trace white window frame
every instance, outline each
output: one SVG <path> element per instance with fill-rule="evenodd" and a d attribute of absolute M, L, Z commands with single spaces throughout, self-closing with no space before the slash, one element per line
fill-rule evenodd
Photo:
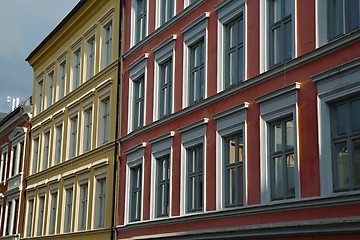
<path fill-rule="evenodd" d="M 101 54 L 101 69 L 105 68 L 113 62 L 114 40 L 114 13 L 115 9 L 113 8 L 104 15 L 100 20 L 100 24 L 102 25 L 101 32 Z M 108 30 L 106 29 L 110 26 L 111 30 L 110 51 L 110 58 L 107 54 L 108 47 L 107 42 L 106 36 Z"/>
<path fill-rule="evenodd" d="M 298 109 L 298 91 L 300 88 L 300 83 L 297 82 L 286 87 L 282 88 L 256 99 L 256 103 L 260 104 L 260 169 L 261 191 L 261 203 L 264 204 L 272 202 L 276 202 L 293 201 L 300 198 L 301 195 L 300 190 L 300 156 L 298 151 L 299 147 L 299 141 L 298 116 L 299 118 Z M 270 124 L 274 121 L 281 119 L 291 115 L 294 122 L 294 167 L 295 177 L 294 181 L 295 187 L 295 198 L 282 200 L 271 200 L 270 154 L 270 138 L 269 134 L 270 128 Z"/>
<path fill-rule="evenodd" d="M 157 182 L 158 172 L 157 174 L 158 159 L 161 159 L 163 157 L 169 156 L 169 167 L 170 171 L 169 176 L 170 183 L 169 184 L 169 212 L 167 218 L 172 216 L 171 212 L 172 206 L 172 173 L 171 168 L 172 170 L 173 148 L 172 149 L 173 141 L 173 137 L 176 132 L 172 131 L 171 132 L 150 140 L 152 146 L 151 169 L 151 189 L 150 194 L 151 192 L 150 203 L 150 219 L 156 219 L 162 217 L 157 217 L 157 194 L 158 196 L 157 187 Z"/>
<path fill-rule="evenodd" d="M 65 131 L 64 130 L 64 110 L 61 110 L 53 115 L 54 121 L 53 134 L 53 138 L 52 149 L 53 149 L 52 153 L 52 157 L 53 161 L 51 161 L 50 165 L 53 166 L 62 163 L 63 153 L 64 136 Z M 58 163 L 56 162 L 58 145 L 58 129 L 61 125 L 61 138 L 59 161 Z"/>
<path fill-rule="evenodd" d="M 107 201 L 109 194 L 107 190 L 109 182 L 108 181 L 106 169 L 108 168 L 104 167 L 101 167 L 103 168 L 97 169 L 95 171 L 94 192 L 94 196 L 95 200 L 94 203 L 95 204 L 93 216 L 94 216 L 93 227 L 94 229 L 105 228 L 107 225 L 106 217 L 107 215 L 107 210 L 106 205 L 107 207 Z M 100 192 L 99 191 L 99 187 L 100 181 L 102 181 L 105 180 L 105 204 L 104 209 L 100 209 L 99 202 L 99 196 Z M 100 226 L 100 221 L 99 217 L 102 213 L 103 221 L 103 226 Z"/>
<path fill-rule="evenodd" d="M 72 51 L 71 62 L 71 69 L 70 88 L 70 92 L 73 91 L 79 87 L 82 83 L 82 77 L 83 59 L 82 54 L 83 50 L 82 43 L 82 38 L 79 38 L 71 47 Z M 79 64 L 78 69 L 79 73 L 77 74 L 76 71 L 77 66 L 76 62 L 77 58 L 77 52 L 79 55 Z M 75 84 L 75 75 L 76 74 L 78 75 L 79 79 L 78 85 L 77 86 L 73 85 Z"/>
<path fill-rule="evenodd" d="M 59 187 L 59 183 L 57 182 L 50 185 L 49 198 L 50 198 L 48 201 L 48 212 L 47 216 L 48 222 L 46 232 L 49 235 L 56 235 L 57 233 L 57 229 L 59 213 L 60 194 Z M 57 194 L 56 205 L 55 220 L 54 233 L 51 233 L 50 231 L 52 220 L 52 210 L 54 198 L 53 200 L 53 194 Z"/>
<path fill-rule="evenodd" d="M 46 213 L 45 215 L 47 204 L 46 205 L 47 200 L 47 196 L 45 192 L 45 189 L 40 189 L 38 195 L 36 199 L 36 207 L 35 220 L 33 224 L 34 226 L 35 231 L 34 234 L 36 236 L 43 236 L 46 234 L 46 230 L 44 227 L 46 219 Z M 39 220 L 40 214 L 39 210 L 40 206 L 40 198 L 44 198 L 44 203 L 43 216 L 41 230 L 41 234 L 38 233 L 39 229 Z"/>
<path fill-rule="evenodd" d="M 85 171 L 78 175 L 77 190 L 77 196 L 78 204 L 76 204 L 75 224 L 75 229 L 78 231 L 84 231 L 88 230 L 89 217 L 90 213 L 90 201 L 89 201 L 91 196 L 90 193 L 90 188 L 89 173 L 88 169 Z M 85 229 L 80 229 L 80 218 L 81 218 L 80 214 L 81 210 L 80 211 L 81 205 L 81 200 L 82 202 L 81 195 L 81 188 L 83 185 L 87 185 L 87 197 L 86 210 L 85 208 L 86 214 L 85 225 Z"/>
<path fill-rule="evenodd" d="M 8 143 L 7 143 L 1 146 L 1 160 L 0 177 L 0 183 L 6 184 L 5 183 L 7 182 L 6 171 L 8 159 Z M 5 159 L 4 157 L 5 155 Z"/>
<path fill-rule="evenodd" d="M 65 179 L 64 178 L 64 183 L 62 201 L 62 216 L 64 216 L 63 222 L 62 220 L 61 223 L 61 233 L 71 233 L 73 229 L 72 228 L 73 223 L 75 219 L 74 216 L 74 203 L 76 203 L 75 198 L 75 189 L 74 178 L 71 174 L 70 176 Z M 70 188 L 72 191 L 72 205 L 71 214 L 70 212 L 71 218 L 70 227 L 69 231 L 65 231 L 66 223 L 66 207 L 67 201 L 66 203 L 67 196 L 67 192 Z M 68 174 L 69 173 L 64 173 L 63 176 Z"/>
<path fill-rule="evenodd" d="M 56 94 L 56 99 L 57 101 L 60 100 L 66 96 L 67 90 L 66 92 L 67 82 L 67 51 L 64 51 L 57 59 L 58 63 L 57 68 L 57 72 L 56 77 L 57 75 Z M 64 71 L 63 73 L 63 66 L 65 66 Z M 61 95 L 62 93 L 62 88 L 63 90 L 63 95 Z"/>
<path fill-rule="evenodd" d="M 189 59 L 190 57 L 190 52 L 193 45 L 202 40 L 204 41 L 204 73 L 205 73 L 204 80 L 204 99 L 207 98 L 207 80 L 208 58 L 208 24 L 209 12 L 205 12 L 205 13 L 180 30 L 184 37 L 184 45 L 183 68 L 183 74 L 184 78 L 183 85 L 183 97 L 182 102 L 183 108 L 190 106 L 189 99 L 189 93 L 188 88 L 189 90 L 190 73 L 189 69 L 190 63 Z"/>
<path fill-rule="evenodd" d="M 41 150 L 42 148 L 41 161 L 42 159 L 40 166 L 41 171 L 43 171 L 50 167 L 51 167 L 51 154 L 52 148 L 51 150 L 52 142 L 52 132 L 49 125 L 43 131 L 42 137 L 43 141 L 42 140 L 42 145 Z M 48 144 L 48 151 L 46 155 L 46 152 L 46 144 Z M 46 143 L 47 139 L 47 134 L 48 136 L 48 143 Z M 46 162 L 46 167 L 45 164 L 45 160 Z M 47 159 L 44 158 L 46 157 Z"/>
<path fill-rule="evenodd" d="M 157 22 L 155 23 L 156 27 L 154 28 L 158 28 L 160 27 L 167 22 L 176 15 L 176 8 L 177 0 L 173 0 L 173 16 L 171 16 L 168 20 L 164 20 L 164 23 L 161 23 L 162 18 L 161 20 L 162 9 L 161 2 L 163 0 L 156 0 L 156 16 L 157 16 L 155 20 Z"/>
<path fill-rule="evenodd" d="M 94 116 L 95 110 L 95 106 L 94 101 L 95 91 L 90 91 L 82 97 L 81 102 L 82 100 L 81 113 L 81 119 L 82 117 L 81 125 L 79 130 L 81 131 L 79 145 L 80 143 L 80 154 L 82 154 L 93 149 L 94 124 L 95 120 Z M 91 129 L 90 136 L 88 136 L 90 139 L 90 147 L 87 151 L 85 148 L 86 135 L 87 121 L 87 110 L 88 112 L 90 108 L 91 110 Z"/>
<path fill-rule="evenodd" d="M 33 236 L 35 213 L 35 192 L 33 191 L 29 192 L 27 192 L 28 197 L 26 203 L 26 212 L 24 230 L 24 236 L 28 237 L 32 237 Z M 29 219 L 30 201 L 32 201 L 32 212 L 31 219 Z M 30 222 L 31 224 L 30 233 L 29 232 L 29 226 Z"/>
<path fill-rule="evenodd" d="M 36 79 L 36 94 L 35 105 L 36 115 L 39 115 L 44 109 L 44 102 L 45 104 L 44 95 L 44 84 L 44 72 L 43 72 L 39 74 Z"/>
<path fill-rule="evenodd" d="M 128 70 L 130 74 L 129 81 L 129 85 L 128 112 L 128 132 L 130 132 L 134 130 L 133 126 L 134 102 L 133 96 L 134 86 L 134 82 L 140 78 L 144 77 L 144 88 L 146 93 L 147 85 L 147 64 L 148 54 L 146 53 L 131 64 L 128 66 Z M 147 101 L 146 94 L 144 94 L 144 119 L 143 117 L 144 122 L 143 125 L 145 125 L 146 121 L 146 108 L 147 104 L 146 103 Z"/>
<path fill-rule="evenodd" d="M 225 90 L 224 84 L 226 72 L 225 66 L 226 62 L 226 50 L 225 52 L 227 42 L 226 41 L 227 24 L 231 23 L 233 20 L 237 19 L 242 15 L 244 23 L 244 42 L 243 46 L 244 52 L 244 82 L 247 78 L 247 26 L 247 20 L 246 7 L 245 0 L 232 0 L 230 1 L 223 1 L 216 5 L 215 9 L 218 13 L 218 58 L 217 73 L 218 77 L 217 86 L 217 91 L 219 92 Z"/>
<path fill-rule="evenodd" d="M 312 80 L 317 83 L 318 93 L 318 121 L 319 143 L 320 175 L 320 185 L 321 195 L 326 197 L 346 194 L 359 193 L 360 191 L 339 192 L 341 193 L 333 192 L 333 183 L 332 160 L 332 152 L 328 149 L 332 149 L 331 138 L 331 103 L 335 101 L 340 100 L 348 96 L 350 97 L 356 94 L 360 95 L 360 81 L 359 77 L 360 71 L 360 61 L 357 59 L 344 64 L 312 77 Z"/>
<path fill-rule="evenodd" d="M 144 195 L 143 197 L 144 191 L 144 160 L 145 162 L 144 156 L 146 144 L 145 142 L 140 143 L 142 144 L 137 145 L 130 149 L 124 151 L 127 156 L 126 172 L 126 176 L 125 199 L 124 219 L 126 225 L 132 223 L 131 218 L 131 199 L 132 175 L 131 170 L 134 168 L 141 166 L 142 170 L 142 187 L 141 194 L 142 192 L 141 200 L 141 204 L 140 223 L 143 219 L 143 211 Z M 138 220 L 134 223 L 139 222 Z"/>
<path fill-rule="evenodd" d="M 243 206 L 247 206 L 248 204 L 247 164 L 247 121 L 246 123 L 247 109 L 250 103 L 244 102 L 243 104 L 214 115 L 213 118 L 217 121 L 216 142 L 216 205 L 216 209 L 218 210 L 229 207 L 225 207 L 225 195 L 226 191 L 225 186 L 224 152 L 224 144 L 228 136 L 233 136 L 241 132 L 243 136 L 243 148 L 244 154 L 243 165 L 243 181 L 244 179 L 243 187 L 244 191 L 243 198 Z"/>
<path fill-rule="evenodd" d="M 261 0 L 260 3 L 260 73 L 262 73 L 270 69 L 272 67 L 270 66 L 269 41 L 270 34 L 269 27 L 269 1 L 272 1 L 270 0 Z M 294 2 L 294 10 L 292 18 L 292 22 L 293 26 L 292 27 L 294 39 L 293 46 L 293 55 L 292 59 L 296 58 L 298 56 L 297 49 L 297 30 L 296 32 L 297 26 L 297 3 L 296 5 L 297 0 L 293 0 Z"/>
<path fill-rule="evenodd" d="M 40 131 L 40 126 L 38 125 L 31 129 L 32 140 L 31 143 L 31 155 L 30 170 L 32 171 L 29 171 L 30 175 L 36 174 L 39 170 L 41 153 L 41 140 L 42 142 Z M 37 151 L 36 151 L 35 147 L 35 143 L 37 142 Z M 34 164 L 36 163 L 36 169 L 34 169 Z M 37 152 L 37 155 L 35 157 L 35 153 Z"/>
<path fill-rule="evenodd" d="M 206 212 L 206 208 L 207 202 L 206 200 L 207 184 L 206 180 L 207 178 L 206 158 L 207 160 L 206 151 L 207 148 L 206 143 L 206 130 L 207 124 L 209 120 L 205 118 L 187 126 L 180 128 L 178 132 L 182 135 L 181 154 L 181 171 L 180 194 L 180 215 L 191 214 L 196 214 Z M 199 211 L 192 213 L 193 212 L 188 213 L 187 208 L 187 181 L 188 173 L 187 169 L 188 161 L 188 150 L 199 145 L 202 145 L 203 149 L 203 202 L 203 209 L 200 213 Z"/>
<path fill-rule="evenodd" d="M 111 122 L 112 110 L 112 103 L 115 101 L 112 101 L 112 79 L 108 79 L 108 80 L 105 84 L 98 86 L 96 90 L 98 91 L 98 108 L 97 115 L 98 119 L 97 134 L 97 145 L 98 147 L 109 142 L 111 139 L 111 128 L 112 120 Z M 109 114 L 107 120 L 108 124 L 107 128 L 107 132 L 105 136 L 104 128 L 103 115 L 104 117 L 103 107 L 104 101 L 107 101 Z M 106 135 L 107 135 L 107 138 L 105 143 L 105 139 Z"/>
<path fill-rule="evenodd" d="M 47 87 L 46 100 L 46 109 L 50 107 L 51 107 L 54 102 L 55 90 L 55 76 L 54 67 L 54 63 L 53 63 L 47 68 L 46 83 Z"/>
<path fill-rule="evenodd" d="M 84 57 L 84 81 L 86 81 L 90 79 L 95 76 L 96 70 L 95 71 L 96 64 L 96 55 L 97 51 L 96 36 L 96 25 L 93 25 L 84 35 L 85 42 Z M 90 65 L 90 58 L 92 61 L 92 72 L 90 72 L 91 69 L 89 63 Z M 93 45 L 93 49 L 90 48 L 91 42 Z"/>
<path fill-rule="evenodd" d="M 131 26 L 132 31 L 131 32 L 131 36 L 130 47 L 132 47 L 137 44 L 139 43 L 137 42 L 136 41 L 136 33 L 137 29 L 136 28 L 136 24 L 137 8 L 137 0 L 131 0 Z M 140 39 L 139 42 L 140 42 L 148 35 L 149 17 L 149 4 L 148 0 L 143 0 L 146 1 L 146 13 L 145 34 L 144 38 Z"/>
<path fill-rule="evenodd" d="M 13 131 L 8 137 L 11 142 L 12 142 L 10 167 L 9 172 L 9 177 L 15 176 L 16 175 L 22 172 L 22 168 L 20 171 L 19 166 L 21 162 L 24 167 L 24 162 L 26 138 L 25 137 L 27 132 L 27 128 L 17 127 L 13 130 Z M 23 159 L 20 159 L 21 145 L 22 142 L 23 144 Z M 13 152 L 13 150 L 14 146 L 18 146 L 17 147 L 16 153 Z M 16 154 L 16 162 L 13 161 L 14 157 L 14 153 L 15 154 Z M 12 173 L 14 171 L 14 176 Z M 15 172 L 14 169 L 15 167 Z"/>
<path fill-rule="evenodd" d="M 161 73 L 160 73 L 162 65 L 171 59 L 172 65 L 172 80 L 171 93 L 172 97 L 171 102 L 171 106 L 170 115 L 174 110 L 174 92 L 175 68 L 176 64 L 175 59 L 175 47 L 176 35 L 172 35 L 172 36 L 161 43 L 152 49 L 152 51 L 155 55 L 154 74 L 155 74 L 154 79 L 154 100 L 153 121 L 160 119 L 159 105 L 160 103 L 160 81 Z"/>
<path fill-rule="evenodd" d="M 76 143 L 74 156 L 71 156 L 72 150 L 69 148 L 67 148 L 67 152 L 66 157 L 67 155 L 67 160 L 74 158 L 79 154 L 78 150 L 79 148 L 79 144 L 81 144 L 79 136 L 81 128 L 80 126 L 79 128 L 80 116 L 80 106 L 79 102 L 74 102 L 76 103 L 71 103 L 69 107 L 68 105 L 69 110 L 68 115 L 68 125 L 67 129 L 68 133 L 67 132 L 68 138 L 67 136 L 68 142 L 71 146 L 72 130 L 72 123 L 74 118 L 76 117 L 77 119 L 77 131 L 75 139 Z"/>

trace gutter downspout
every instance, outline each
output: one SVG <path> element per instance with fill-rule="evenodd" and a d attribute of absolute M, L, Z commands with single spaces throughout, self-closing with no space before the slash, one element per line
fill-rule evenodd
<path fill-rule="evenodd" d="M 119 158 L 118 153 L 120 148 L 119 143 L 119 127 L 121 123 L 121 117 L 118 115 L 122 112 L 120 111 L 121 103 L 120 105 L 121 98 L 120 98 L 122 87 L 121 89 L 122 83 L 122 54 L 123 24 L 124 0 L 120 0 L 119 19 L 119 35 L 118 58 L 118 82 L 116 91 L 116 119 L 115 134 L 114 149 L 115 147 L 114 154 L 114 159 L 113 180 L 112 213 L 112 221 L 111 240 L 114 240 L 115 236 L 117 236 L 116 223 L 116 218 L 118 210 L 118 206 L 117 195 L 118 195 L 117 188 L 118 182 L 117 169 L 119 165 L 118 162 Z"/>

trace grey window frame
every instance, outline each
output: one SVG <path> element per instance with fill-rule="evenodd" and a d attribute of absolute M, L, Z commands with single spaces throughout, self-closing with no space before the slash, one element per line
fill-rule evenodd
<path fill-rule="evenodd" d="M 174 16 L 174 0 L 160 0 L 160 26 L 169 20 Z"/>
<path fill-rule="evenodd" d="M 98 212 L 97 227 L 103 227 L 105 226 L 105 222 L 106 200 L 106 178 L 102 178 L 97 180 L 97 184 L 98 190 L 97 188 L 98 198 Z"/>
<path fill-rule="evenodd" d="M 201 38 L 196 42 L 189 47 L 189 77 L 188 75 L 189 83 L 188 89 L 189 93 L 189 106 L 205 98 L 205 61 L 206 52 L 205 45 L 205 39 Z M 195 83 L 195 77 L 196 73 L 200 75 Z M 201 52 L 197 55 L 197 49 Z"/>
<path fill-rule="evenodd" d="M 145 95 L 145 77 L 146 76 L 142 75 L 141 76 L 134 80 L 133 83 L 133 130 L 135 130 L 144 126 L 144 119 L 145 111 L 144 113 L 145 105 L 144 107 Z"/>
<path fill-rule="evenodd" d="M 87 79 L 91 79 L 94 75 L 95 71 L 95 36 L 92 36 L 87 42 L 88 48 L 87 65 Z"/>
<path fill-rule="evenodd" d="M 343 100 L 337 101 L 331 104 L 331 137 L 332 159 L 333 186 L 333 192 L 342 192 L 349 191 L 360 190 L 360 184 L 356 185 L 356 180 L 360 182 L 360 170 L 357 174 L 353 171 L 357 170 L 356 165 L 354 158 L 354 148 L 353 144 L 358 141 L 360 141 L 360 129 L 353 130 L 352 127 L 351 115 L 353 112 L 351 107 L 351 103 L 356 101 L 360 101 L 360 98 L 354 96 Z M 347 155 L 348 167 L 347 165 L 348 181 L 348 187 L 339 187 L 339 183 L 337 181 L 339 174 L 337 158 L 338 153 L 337 152 L 336 145 L 341 143 L 345 143 L 346 149 L 343 153 Z M 337 125 L 336 111 L 335 108 L 340 106 L 343 105 L 346 107 L 346 116 L 341 116 L 345 118 L 345 133 L 337 133 L 336 127 Z M 359 114 L 359 112 L 356 113 Z"/>
<path fill-rule="evenodd" d="M 168 217 L 170 212 L 170 169 L 171 162 L 170 159 L 170 155 L 167 154 L 167 155 L 160 157 L 156 159 L 156 174 L 157 172 L 156 181 L 156 200 L 155 198 L 156 206 L 156 217 Z"/>
<path fill-rule="evenodd" d="M 245 80 L 245 26 L 243 14 L 243 10 L 240 15 L 239 15 L 234 19 L 225 25 L 225 39 L 226 37 L 224 48 L 225 46 L 225 84 L 224 82 L 225 89 L 237 84 Z M 231 27 L 232 26 L 238 27 L 237 28 L 234 33 L 236 42 L 233 46 L 230 45 Z M 230 55 L 235 53 L 235 63 L 230 65 Z M 235 76 L 232 76 L 231 71 L 231 67 L 235 68 Z M 234 81 L 230 80 L 234 78 Z"/>
<path fill-rule="evenodd" d="M 27 237 L 31 237 L 32 233 L 32 229 L 34 209 L 34 199 L 30 199 L 28 202 L 29 204 L 29 208 L 27 214 L 28 212 L 27 224 L 26 235 Z"/>
<path fill-rule="evenodd" d="M 43 227 L 45 212 L 45 196 L 40 196 L 39 199 L 39 213 L 38 217 L 37 232 L 37 236 L 42 236 L 43 234 Z"/>
<path fill-rule="evenodd" d="M 203 172 L 204 166 L 204 150 L 203 143 L 186 149 L 187 159 L 187 164 L 186 168 L 187 168 L 186 180 L 187 188 L 186 186 L 187 192 L 187 201 L 186 205 L 187 213 L 194 212 L 199 212 L 204 210 L 204 176 Z M 190 166 L 190 160 L 195 161 L 194 171 L 191 171 Z M 195 179 L 195 191 L 191 187 L 191 179 Z M 194 159 L 191 155 L 194 151 L 196 155 Z"/>
<path fill-rule="evenodd" d="M 147 19 L 147 0 L 134 0 L 136 5 L 135 18 L 135 44 L 139 42 L 143 39 L 144 39 L 146 35 Z"/>
<path fill-rule="evenodd" d="M 49 234 L 55 234 L 56 224 L 57 211 L 58 195 L 58 191 L 51 193 L 51 207 L 50 211 Z"/>
<path fill-rule="evenodd" d="M 83 151 L 86 152 L 90 150 L 91 148 L 92 130 L 92 120 L 93 114 L 92 107 L 89 107 L 84 111 L 85 115 L 85 125 L 84 134 Z"/>
<path fill-rule="evenodd" d="M 131 176 L 130 183 L 130 196 L 131 194 L 130 201 L 130 222 L 134 222 L 141 221 L 142 207 L 142 164 L 138 164 L 140 165 L 135 166 L 130 169 Z"/>
<path fill-rule="evenodd" d="M 172 58 L 171 58 L 166 61 L 160 64 L 159 67 L 160 80 L 159 83 L 159 117 L 160 119 L 165 117 L 171 114 L 172 112 L 172 98 L 173 70 L 173 63 Z"/>
<path fill-rule="evenodd" d="M 269 63 L 270 67 L 274 67 L 279 65 L 293 58 L 295 54 L 294 53 L 294 45 L 295 41 L 294 28 L 293 22 L 295 19 L 294 12 L 295 4 L 295 0 L 269 0 L 269 47 L 268 45 L 269 53 Z M 291 43 L 289 43 L 291 48 L 291 56 L 287 56 L 286 50 L 287 42 L 285 30 L 285 24 L 291 26 Z M 280 46 L 277 54 L 279 55 L 279 61 L 275 63 L 275 58 L 276 54 L 275 49 L 276 40 L 274 36 L 274 31 L 279 29 L 280 33 L 279 42 L 278 46 Z M 279 20 L 275 22 L 274 15 L 274 1 L 280 1 L 281 11 Z M 290 2 L 292 3 L 291 14 L 286 15 L 286 8 L 285 4 Z"/>
<path fill-rule="evenodd" d="M 79 230 L 86 230 L 87 224 L 87 218 L 88 194 L 88 184 L 87 182 L 85 183 L 80 185 L 80 194 L 79 219 Z"/>
<path fill-rule="evenodd" d="M 333 40 L 343 35 L 358 29 L 360 28 L 360 4 L 358 0 L 353 1 L 347 0 L 327 0 L 328 7 L 327 8 L 327 16 L 328 36 L 328 41 Z M 357 25 L 351 26 L 352 22 L 351 23 L 352 17 L 357 17 Z M 341 6 L 336 5 L 340 3 Z M 350 15 L 354 13 L 356 15 Z M 335 28 L 339 27 L 339 30 Z M 338 25 L 339 22 L 339 26 Z"/>
<path fill-rule="evenodd" d="M 65 195 L 65 203 L 64 226 L 64 231 L 65 233 L 70 232 L 71 228 L 72 217 L 72 213 L 73 205 L 72 206 L 73 198 L 73 187 L 72 187 L 65 189 L 66 194 Z"/>
<path fill-rule="evenodd" d="M 272 201 L 277 200 L 290 199 L 295 198 L 295 179 L 293 179 L 294 183 L 294 192 L 292 193 L 289 188 L 289 184 L 288 180 L 289 180 L 288 169 L 287 156 L 293 155 L 293 159 L 295 157 L 295 153 L 294 146 L 290 147 L 287 146 L 288 139 L 287 132 L 286 123 L 290 121 L 294 122 L 293 116 L 286 116 L 286 117 L 279 119 L 269 123 L 269 129 L 270 143 L 269 141 L 270 149 L 270 177 L 271 199 Z M 280 158 L 283 163 L 282 176 L 283 179 L 288 179 L 284 183 L 283 188 L 284 195 L 278 196 L 274 193 L 275 189 L 275 158 Z M 275 133 L 273 129 L 276 125 L 281 125 L 281 131 L 282 135 L 281 144 L 282 142 L 281 150 L 277 151 L 274 147 L 275 139 Z M 293 127 L 293 137 L 295 137 L 295 131 Z M 291 140 L 294 144 L 295 140 L 295 139 Z"/>

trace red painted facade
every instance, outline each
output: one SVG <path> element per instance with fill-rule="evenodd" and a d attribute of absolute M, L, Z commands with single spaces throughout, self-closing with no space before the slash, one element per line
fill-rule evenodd
<path fill-rule="evenodd" d="M 122 90 L 121 95 L 122 101 L 121 144 L 119 173 L 117 233 L 118 239 L 125 239 L 133 237 L 166 238 L 186 237 L 190 239 L 197 237 L 205 239 L 211 236 L 260 239 L 264 237 L 268 239 L 360 239 L 360 227 L 352 227 L 351 219 L 357 219 L 360 215 L 359 193 L 355 192 L 351 201 L 337 196 L 322 196 L 319 156 L 319 127 L 322 123 L 318 122 L 318 86 L 312 77 L 352 61 L 360 57 L 360 37 L 343 45 L 331 47 L 337 41 L 331 42 L 324 46 L 316 48 L 316 15 L 315 0 L 296 1 L 296 57 L 280 66 L 261 72 L 260 64 L 262 55 L 260 35 L 261 3 L 255 0 L 245 1 L 246 26 L 246 81 L 247 87 L 240 87 L 235 90 L 218 91 L 218 31 L 219 27 L 218 14 L 214 7 L 222 1 L 218 0 L 199 1 L 194 9 L 190 6 L 184 9 L 184 1 L 176 1 L 176 14 L 187 13 L 156 30 L 156 1 L 149 1 L 148 10 L 147 37 L 131 48 L 131 34 L 125 34 Z M 297 98 L 298 123 L 299 198 L 290 201 L 262 203 L 261 174 L 261 141 L 265 141 L 261 135 L 260 127 L 261 105 L 257 102 L 258 98 L 275 92 L 297 82 L 301 84 Z M 246 122 L 247 206 L 228 209 L 217 209 L 217 180 L 216 176 L 217 148 L 217 121 L 212 116 L 245 103 L 249 103 L 246 113 Z M 209 119 L 206 125 L 205 148 L 205 210 L 196 214 L 181 213 L 181 182 L 183 181 L 181 172 L 182 152 L 182 133 L 178 130 L 205 118 Z M 207 70 L 206 87 L 207 97 L 200 104 L 183 108 L 184 63 L 184 36 L 180 30 L 205 13 L 209 12 L 207 23 Z M 152 151 L 152 144 L 148 141 L 173 131 L 172 141 L 170 217 L 158 219 L 151 218 L 151 197 Z M 152 49 L 175 33 L 176 37 L 174 49 L 173 112 L 168 118 L 153 122 L 154 107 L 155 56 Z M 126 193 L 130 180 L 127 170 L 127 151 L 144 142 L 146 143 L 143 155 L 142 217 L 140 221 L 130 223 L 126 220 L 127 216 Z M 144 127 L 129 132 L 129 107 L 132 97 L 129 66 L 147 52 L 145 86 L 145 122 Z M 125 33 L 132 32 L 131 6 L 135 1 L 125 0 Z M 344 226 L 343 230 L 331 231 L 333 225 Z M 256 235 L 250 228 L 257 229 Z M 281 229 L 292 229 L 287 232 Z M 340 41 L 350 36 L 344 36 Z M 218 234 L 225 231 L 224 235 Z"/>

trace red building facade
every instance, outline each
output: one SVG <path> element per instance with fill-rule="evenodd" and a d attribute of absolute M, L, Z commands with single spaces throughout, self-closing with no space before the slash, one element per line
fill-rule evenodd
<path fill-rule="evenodd" d="M 118 195 L 118 215 L 117 238 L 122 239 L 131 238 L 178 239 L 268 238 L 279 239 L 358 239 L 360 235 L 360 132 L 360 56 L 359 5 L 358 1 L 306 0 L 247 1 L 243 0 L 151 1 L 125 0 L 124 41 L 120 152 Z"/>

